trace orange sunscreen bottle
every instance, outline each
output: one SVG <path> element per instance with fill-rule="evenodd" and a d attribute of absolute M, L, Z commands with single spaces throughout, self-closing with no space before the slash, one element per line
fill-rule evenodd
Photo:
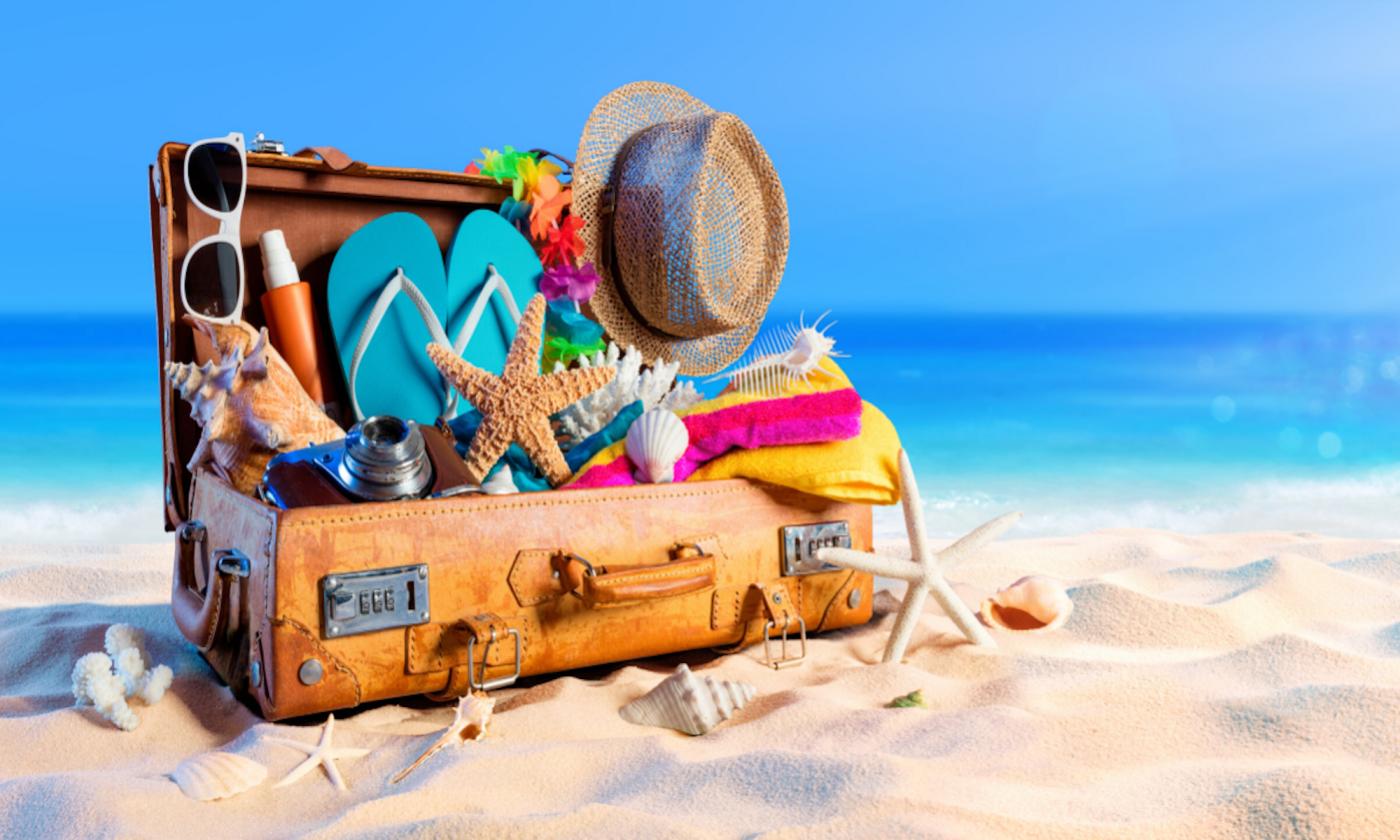
<path fill-rule="evenodd" d="M 260 243 L 267 291 L 261 296 L 261 304 L 272 344 L 286 360 L 300 383 L 313 400 L 324 408 L 333 392 L 325 384 L 327 378 L 319 359 L 320 338 L 309 284 L 300 281 L 298 270 L 286 245 L 282 230 L 273 229 L 260 234 Z"/>

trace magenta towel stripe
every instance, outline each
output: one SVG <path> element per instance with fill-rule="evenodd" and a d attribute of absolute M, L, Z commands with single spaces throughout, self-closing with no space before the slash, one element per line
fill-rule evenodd
<path fill-rule="evenodd" d="M 848 389 L 793 396 L 741 404 L 710 412 L 693 414 L 683 419 L 690 437 L 690 446 L 675 467 L 675 481 L 683 481 L 705 463 L 735 448 L 753 449 L 759 447 L 814 443 L 848 439 L 860 433 L 861 400 L 855 389 Z M 577 488 L 634 485 L 629 459 L 623 454 L 611 461 L 591 468 L 569 487 Z"/>

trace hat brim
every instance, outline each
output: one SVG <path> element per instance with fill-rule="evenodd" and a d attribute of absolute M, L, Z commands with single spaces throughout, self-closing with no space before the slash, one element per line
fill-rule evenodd
<path fill-rule="evenodd" d="M 618 154 L 630 137 L 652 126 L 714 112 L 709 106 L 677 87 L 655 82 L 634 82 L 611 91 L 597 103 L 584 126 L 572 172 L 572 212 L 586 221 L 579 234 L 584 246 L 584 259 L 593 263 L 601 279 L 589 304 L 592 315 L 619 346 L 634 346 L 649 361 L 660 358 L 678 363 L 681 375 L 700 375 L 717 372 L 739 358 L 751 343 L 761 324 L 757 321 L 727 332 L 700 338 L 682 338 L 662 333 L 650 328 L 619 291 L 611 267 L 601 257 L 604 231 L 600 222 L 605 191 L 611 183 Z"/>

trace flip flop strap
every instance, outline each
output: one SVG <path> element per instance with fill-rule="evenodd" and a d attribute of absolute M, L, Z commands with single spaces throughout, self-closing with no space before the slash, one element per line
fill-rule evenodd
<path fill-rule="evenodd" d="M 459 357 L 464 352 L 488 306 L 492 293 L 499 293 L 502 297 L 513 322 L 518 325 L 521 318 L 521 311 L 508 285 L 492 263 L 487 265 L 488 277 L 477 295 L 452 347 Z"/>
<path fill-rule="evenodd" d="M 508 285 L 493 265 L 488 264 L 488 277 L 475 299 L 454 343 L 449 340 L 433 309 L 417 286 L 398 268 L 378 297 L 362 329 L 352 357 L 349 381 L 352 408 L 357 422 L 365 418 L 357 400 L 356 385 L 359 365 L 390 306 L 400 292 L 406 294 L 414 305 L 430 332 L 435 343 L 452 350 L 456 355 L 461 356 L 479 324 L 493 293 L 500 293 L 514 323 L 518 325 L 521 318 L 521 312 Z M 456 415 L 457 397 L 445 383 L 444 388 L 445 418 L 450 420 Z"/>
<path fill-rule="evenodd" d="M 400 266 L 379 295 L 362 329 L 352 357 L 349 376 L 349 387 L 351 403 L 356 421 L 364 420 L 364 415 L 358 403 L 356 391 L 358 368 L 384 317 L 400 292 L 406 294 L 417 310 L 431 334 L 434 342 L 446 348 L 454 347 L 439 322 L 436 314 L 420 290 L 404 273 Z M 456 395 L 449 396 L 445 391 L 444 395 L 448 405 L 445 414 L 448 418 L 455 414 Z"/>

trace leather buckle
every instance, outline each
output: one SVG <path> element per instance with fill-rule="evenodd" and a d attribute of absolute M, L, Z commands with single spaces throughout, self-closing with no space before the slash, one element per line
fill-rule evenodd
<path fill-rule="evenodd" d="M 784 611 L 781 633 L 780 655 L 776 658 L 772 655 L 771 644 L 774 638 L 771 632 L 777 623 L 771 619 L 766 622 L 763 630 L 765 663 L 776 670 L 794 666 L 800 663 L 806 656 L 807 631 L 805 622 L 801 616 L 790 616 Z M 799 645 L 796 655 L 788 655 L 788 646 L 789 628 L 793 621 L 797 621 Z"/>
<path fill-rule="evenodd" d="M 805 621 L 799 613 L 789 612 L 787 601 L 788 591 L 786 586 L 776 586 L 772 590 L 760 584 L 753 584 L 762 596 L 764 610 L 768 618 L 763 627 L 764 653 L 764 662 L 775 670 L 795 666 L 805 659 L 806 654 L 807 630 Z M 788 649 L 789 632 L 795 622 L 797 626 L 798 647 L 795 655 L 790 655 Z M 780 631 L 779 655 L 775 657 L 772 650 L 775 628 Z"/>
<path fill-rule="evenodd" d="M 514 670 L 512 674 L 489 680 L 485 678 L 491 652 L 498 640 L 498 633 L 494 623 L 490 628 L 490 636 L 484 647 L 479 680 L 477 676 L 474 653 L 477 640 L 474 633 L 469 637 L 466 650 L 468 685 L 474 691 L 489 691 L 510 686 L 516 682 L 521 674 L 522 660 L 522 642 L 519 630 L 507 626 L 506 633 L 514 638 Z"/>

